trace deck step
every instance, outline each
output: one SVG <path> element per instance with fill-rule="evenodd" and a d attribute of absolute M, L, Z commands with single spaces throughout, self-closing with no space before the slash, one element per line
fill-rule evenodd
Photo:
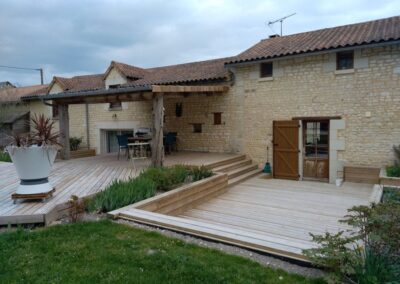
<path fill-rule="evenodd" d="M 240 160 L 240 161 L 229 164 L 214 168 L 213 169 L 214 172 L 227 172 L 238 168 L 244 166 L 249 165 L 253 162 L 249 159 L 243 159 L 245 160 Z"/>
<path fill-rule="evenodd" d="M 246 155 L 238 155 L 238 156 L 231 158 L 230 158 L 213 163 L 212 163 L 206 166 L 210 169 L 213 169 L 219 167 L 230 164 L 246 159 Z"/>
<path fill-rule="evenodd" d="M 251 164 L 249 165 L 243 166 L 241 167 L 227 172 L 228 176 L 228 179 L 231 179 L 239 176 L 242 175 L 246 174 L 246 173 L 251 171 L 257 169 L 257 165 L 253 164 Z"/>
<path fill-rule="evenodd" d="M 261 174 L 261 170 L 257 168 L 255 169 L 250 171 L 244 174 L 238 176 L 234 178 L 230 178 L 228 181 L 228 186 L 232 186 L 237 184 L 254 176 Z"/>

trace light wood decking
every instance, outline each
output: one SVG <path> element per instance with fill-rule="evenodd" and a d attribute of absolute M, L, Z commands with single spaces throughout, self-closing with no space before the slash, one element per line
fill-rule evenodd
<path fill-rule="evenodd" d="M 66 207 L 65 203 L 70 199 L 71 195 L 76 195 L 80 197 L 89 196 L 102 190 L 114 180 L 118 179 L 122 180 L 126 180 L 139 174 L 141 170 L 150 165 L 150 160 L 140 160 L 135 162 L 135 168 L 133 168 L 132 163 L 123 158 L 118 161 L 115 154 L 92 157 L 56 162 L 50 175 L 49 179 L 56 188 L 53 198 L 45 202 L 37 201 L 25 201 L 14 204 L 11 199 L 11 194 L 14 193 L 19 183 L 19 180 L 13 164 L 9 163 L 0 162 L 0 225 L 14 224 L 19 223 L 47 223 L 57 219 Z M 222 160 L 238 156 L 239 155 L 228 154 L 189 152 L 181 152 L 166 156 L 165 165 L 181 164 L 196 165 L 207 165 L 220 162 Z"/>
<path fill-rule="evenodd" d="M 177 215 L 171 216 L 128 207 L 118 212 L 118 217 L 155 225 L 253 249 L 298 260 L 307 261 L 301 250 L 316 247 L 308 233 L 322 234 L 326 231 L 335 232 L 349 228 L 337 221 L 347 214 L 347 209 L 355 205 L 367 204 L 379 201 L 381 194 L 380 187 L 365 184 L 347 183 L 340 187 L 326 183 L 269 179 L 264 179 L 258 176 L 232 187 L 224 193 Z"/>

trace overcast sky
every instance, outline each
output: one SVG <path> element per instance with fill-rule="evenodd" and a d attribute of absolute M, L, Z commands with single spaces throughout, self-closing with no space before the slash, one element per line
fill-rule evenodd
<path fill-rule="evenodd" d="M 0 5 L 0 65 L 44 68 L 45 82 L 49 83 L 53 75 L 68 76 L 104 72 L 111 60 L 115 60 L 142 67 L 153 67 L 236 55 L 270 34 L 279 33 L 279 23 L 273 26 L 274 31 L 269 28 L 266 23 L 292 13 L 298 13 L 284 22 L 284 35 L 328 27 L 388 17 L 400 14 L 400 0 L 363 1 L 359 0 L 298 1 L 284 0 L 237 0 L 194 0 L 170 1 L 153 0 L 109 1 L 91 0 L 47 1 L 1 0 Z M 0 81 L 10 81 L 21 86 L 40 83 L 38 71 L 22 71 L 0 68 Z"/>

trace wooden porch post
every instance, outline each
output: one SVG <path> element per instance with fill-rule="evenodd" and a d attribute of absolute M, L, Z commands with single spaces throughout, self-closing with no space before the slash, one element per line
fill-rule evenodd
<path fill-rule="evenodd" d="M 69 120 L 68 105 L 66 104 L 60 104 L 58 106 L 59 122 L 60 142 L 62 146 L 61 153 L 61 158 L 65 160 L 71 159 L 70 158 L 69 135 Z"/>
<path fill-rule="evenodd" d="M 153 134 L 152 145 L 152 166 L 157 167 L 163 167 L 164 158 L 163 135 L 164 112 L 163 99 L 163 93 L 154 93 L 153 98 L 153 131 L 152 136 Z"/>

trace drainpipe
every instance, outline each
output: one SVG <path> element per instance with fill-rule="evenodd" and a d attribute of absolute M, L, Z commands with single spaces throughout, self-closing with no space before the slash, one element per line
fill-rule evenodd
<path fill-rule="evenodd" d="M 86 136 L 87 136 L 86 138 L 87 148 L 90 149 L 90 145 L 89 130 L 90 132 L 89 127 L 90 129 L 89 124 L 89 106 L 87 102 L 85 105 L 85 112 L 86 128 Z"/>

